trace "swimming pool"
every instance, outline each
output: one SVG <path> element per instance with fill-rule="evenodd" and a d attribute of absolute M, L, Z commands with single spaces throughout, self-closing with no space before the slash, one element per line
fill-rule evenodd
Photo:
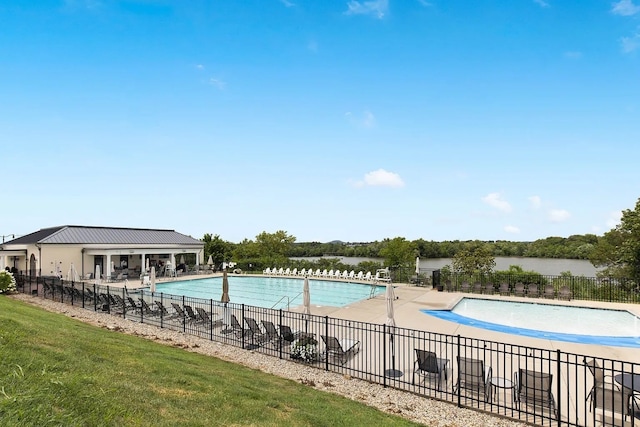
<path fill-rule="evenodd" d="M 559 341 L 627 347 L 640 347 L 640 319 L 628 311 L 568 306 L 552 304 L 464 298 L 451 311 L 421 310 L 426 314 L 457 323 L 505 333 Z"/>
<path fill-rule="evenodd" d="M 229 295 L 232 303 L 268 308 L 284 308 L 302 305 L 302 298 L 303 278 L 266 277 L 254 276 L 229 276 Z M 309 282 L 311 304 L 317 306 L 327 306 L 342 307 L 370 297 L 384 292 L 385 286 L 337 281 L 311 280 Z M 156 291 L 169 294 L 206 299 L 220 300 L 222 292 L 222 277 L 208 277 L 208 278 L 160 283 L 156 285 Z"/>

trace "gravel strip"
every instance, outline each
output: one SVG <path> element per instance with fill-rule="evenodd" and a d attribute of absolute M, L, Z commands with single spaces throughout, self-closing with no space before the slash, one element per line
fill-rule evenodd
<path fill-rule="evenodd" d="M 342 374 L 321 370 L 293 362 L 192 336 L 187 334 L 129 320 L 103 313 L 71 306 L 45 299 L 37 298 L 22 294 L 13 294 L 13 298 L 41 307 L 49 311 L 60 313 L 78 320 L 111 330 L 138 336 L 165 344 L 232 362 L 308 385 L 320 390 L 338 394 L 376 408 L 431 427 L 523 427 L 527 424 L 463 408 L 459 408 L 453 404 L 418 396 L 414 394 L 377 385 Z"/>

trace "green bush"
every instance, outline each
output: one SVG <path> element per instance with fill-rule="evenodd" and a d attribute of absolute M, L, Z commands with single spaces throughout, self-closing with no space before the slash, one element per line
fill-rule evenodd
<path fill-rule="evenodd" d="M 16 282 L 14 277 L 12 273 L 8 271 L 4 270 L 0 272 L 0 293 L 10 293 L 16 291 Z"/>

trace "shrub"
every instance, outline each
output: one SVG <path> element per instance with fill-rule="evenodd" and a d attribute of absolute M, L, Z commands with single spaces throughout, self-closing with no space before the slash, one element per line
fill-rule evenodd
<path fill-rule="evenodd" d="M 16 281 L 12 273 L 8 271 L 4 270 L 0 272 L 0 293 L 10 293 L 16 291 Z"/>

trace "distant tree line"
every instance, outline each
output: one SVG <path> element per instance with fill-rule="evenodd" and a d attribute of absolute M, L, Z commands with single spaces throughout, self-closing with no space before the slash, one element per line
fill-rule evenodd
<path fill-rule="evenodd" d="M 525 257 L 579 259 L 589 259 L 594 266 L 603 268 L 601 276 L 632 279 L 636 283 L 640 283 L 640 198 L 633 209 L 624 210 L 619 225 L 601 236 L 590 234 L 561 237 L 550 237 L 530 242 L 459 240 L 438 242 L 421 239 L 410 241 L 400 237 L 372 242 L 297 242 L 295 237 L 282 230 L 272 233 L 262 232 L 253 239 L 246 239 L 238 244 L 222 240 L 219 235 L 206 234 L 203 239 L 205 246 L 205 261 L 210 255 L 215 266 L 219 266 L 224 262 L 234 261 L 243 269 L 250 271 L 260 271 L 267 267 L 330 268 L 344 269 L 350 267 L 339 263 L 338 257 L 378 258 L 383 262 L 367 261 L 357 267 L 374 272 L 376 268 L 386 267 L 397 274 L 401 280 L 406 280 L 415 270 L 415 257 L 428 258 L 452 258 L 451 271 L 466 274 L 489 274 L 495 266 L 495 257 Z M 324 257 L 331 257 L 314 262 L 307 260 L 292 261 L 291 257 Z"/>
<path fill-rule="evenodd" d="M 410 241 L 415 250 L 415 255 L 425 259 L 432 258 L 451 258 L 470 245 L 476 246 L 481 245 L 495 257 L 527 257 L 577 259 L 588 259 L 594 246 L 598 241 L 598 236 L 591 234 L 585 235 L 574 235 L 567 238 L 557 237 L 551 237 L 530 242 L 494 241 L 462 241 L 458 240 L 438 242 L 421 239 Z M 306 242 L 294 243 L 290 248 L 289 257 L 304 257 L 329 255 L 334 256 L 385 258 L 381 254 L 385 248 L 393 239 L 385 239 L 381 241 L 358 243 L 332 242 L 327 243 L 313 242 Z"/>

